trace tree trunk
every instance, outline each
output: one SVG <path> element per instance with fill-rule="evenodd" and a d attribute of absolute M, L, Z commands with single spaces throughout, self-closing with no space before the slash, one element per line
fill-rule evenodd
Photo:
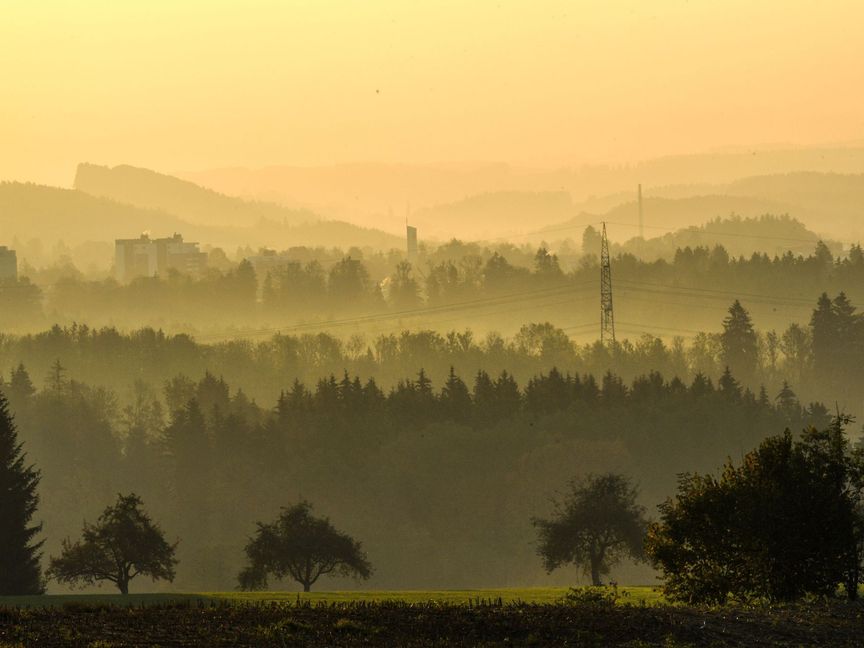
<path fill-rule="evenodd" d="M 845 584 L 844 585 L 846 591 L 847 599 L 850 601 L 854 601 L 858 599 L 858 587 L 860 579 L 860 568 L 857 564 L 857 555 L 856 558 L 856 563 L 847 575 Z"/>
<path fill-rule="evenodd" d="M 306 592 L 310 592 L 311 590 L 311 584 L 307 582 L 304 582 L 302 583 L 303 587 L 303 591 Z"/>
<path fill-rule="evenodd" d="M 122 580 L 118 581 L 117 586 L 120 591 L 122 595 L 128 595 L 128 582 L 129 581 L 120 579 Z"/>
<path fill-rule="evenodd" d="M 602 582 L 600 576 L 600 571 L 601 563 L 600 559 L 594 558 L 592 556 L 591 563 L 591 570 L 592 586 L 602 586 Z"/>

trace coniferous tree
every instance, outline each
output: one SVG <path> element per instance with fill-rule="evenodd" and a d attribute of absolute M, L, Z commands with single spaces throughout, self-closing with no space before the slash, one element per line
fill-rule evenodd
<path fill-rule="evenodd" d="M 41 524 L 31 524 L 39 501 L 36 491 L 41 476 L 32 466 L 26 466 L 26 457 L 18 440 L 16 428 L 5 397 L 0 392 L 0 595 L 16 595 L 41 594 L 44 590 L 40 569 L 40 548 L 43 542 L 34 540 L 42 528 Z"/>
<path fill-rule="evenodd" d="M 723 361 L 742 381 L 745 385 L 751 382 L 755 374 L 758 362 L 758 339 L 748 312 L 737 299 L 729 309 L 727 318 L 723 321 L 723 332 L 720 338 L 722 349 Z"/>
<path fill-rule="evenodd" d="M 815 371 L 820 378 L 828 378 L 836 364 L 836 356 L 835 349 L 838 342 L 837 338 L 838 328 L 835 314 L 832 308 L 832 303 L 827 293 L 822 293 L 813 312 L 810 323 L 812 334 L 812 351 Z"/>
<path fill-rule="evenodd" d="M 453 367 L 451 366 L 448 378 L 441 391 L 440 402 L 444 410 L 442 413 L 445 418 L 452 421 L 461 423 L 467 421 L 470 416 L 471 410 L 471 398 L 467 387 L 460 377 L 456 375 Z"/>

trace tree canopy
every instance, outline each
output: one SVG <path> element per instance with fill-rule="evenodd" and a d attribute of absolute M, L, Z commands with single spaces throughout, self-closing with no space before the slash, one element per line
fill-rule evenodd
<path fill-rule="evenodd" d="M 730 597 L 743 601 L 758 599 L 787 602 L 808 594 L 831 595 L 842 582 L 850 599 L 856 597 L 860 574 L 862 538 L 861 515 L 862 466 L 860 453 L 851 451 L 842 427 L 849 419 L 839 416 L 827 430 L 808 429 L 795 441 L 789 431 L 766 439 L 737 466 L 728 462 L 719 476 L 688 474 L 680 476 L 677 495 L 660 506 L 661 519 L 650 527 L 646 549 L 654 565 L 663 573 L 666 596 L 691 603 L 723 603 Z"/>
<path fill-rule="evenodd" d="M 546 569 L 550 572 L 564 564 L 570 563 L 583 567 L 590 575 L 594 586 L 602 585 L 601 578 L 623 557 L 628 556 L 638 560 L 642 558 L 642 547 L 646 524 L 644 508 L 636 504 L 637 490 L 625 476 L 609 473 L 571 482 L 570 491 L 562 502 L 555 502 L 555 515 L 550 520 L 535 518 L 534 523 L 538 530 L 539 540 L 538 553 L 542 558 Z"/>
<path fill-rule="evenodd" d="M 268 574 L 272 574 L 278 578 L 289 577 L 301 584 L 306 592 L 310 591 L 312 585 L 322 576 L 333 574 L 367 579 L 373 571 L 360 542 L 337 530 L 328 519 L 313 517 L 311 503 L 304 501 L 284 509 L 276 521 L 268 524 L 259 523 L 255 536 L 245 547 L 249 563 L 239 577 L 241 589 L 260 589 L 266 586 Z"/>
<path fill-rule="evenodd" d="M 68 538 L 63 541 L 61 556 L 51 559 L 48 575 L 61 582 L 73 584 L 90 585 L 100 581 L 112 582 L 123 595 L 128 594 L 130 581 L 140 575 L 150 576 L 153 581 L 162 580 L 174 581 L 176 561 L 174 555 L 177 544 L 172 545 L 167 542 L 162 531 L 141 508 L 143 503 L 135 493 L 128 495 L 119 495 L 115 504 L 107 507 L 95 525 L 84 524 L 82 540 L 72 543 Z"/>

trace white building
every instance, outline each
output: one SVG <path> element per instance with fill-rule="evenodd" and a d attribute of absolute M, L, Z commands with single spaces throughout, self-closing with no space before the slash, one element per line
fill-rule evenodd
<path fill-rule="evenodd" d="M 117 280 L 121 282 L 128 282 L 136 277 L 164 275 L 172 268 L 184 274 L 199 275 L 206 269 L 207 255 L 199 250 L 199 244 L 194 242 L 184 242 L 181 234 L 175 234 L 171 237 L 152 239 L 146 234 L 142 234 L 138 239 L 116 239 L 115 244 L 115 272 Z"/>

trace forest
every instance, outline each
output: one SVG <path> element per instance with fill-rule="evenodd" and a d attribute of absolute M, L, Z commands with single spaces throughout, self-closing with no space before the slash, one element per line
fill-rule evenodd
<path fill-rule="evenodd" d="M 444 383 L 452 366 L 463 376 L 472 376 L 482 369 L 495 377 L 505 370 L 523 385 L 534 376 L 557 367 L 563 372 L 601 376 L 609 370 L 629 381 L 654 371 L 690 382 L 699 373 L 717 381 L 728 366 L 745 387 L 757 394 L 761 386 L 776 394 L 787 384 L 805 401 L 836 402 L 851 414 L 859 414 L 860 403 L 856 396 L 863 380 L 864 320 L 849 297 L 843 292 L 812 299 L 804 324 L 792 323 L 780 330 L 762 329 L 742 302 L 726 303 L 726 315 L 711 324 L 719 333 L 699 332 L 688 338 L 674 337 L 672 341 L 648 334 L 607 347 L 596 342 L 582 344 L 572 339 L 569 330 L 544 321 L 524 324 L 509 338 L 493 332 L 481 336 L 468 329 L 439 332 L 431 329 L 403 330 L 397 333 L 365 334 L 324 333 L 302 327 L 288 334 L 264 330 L 260 336 L 223 341 L 144 328 L 125 333 L 113 327 L 96 328 L 75 324 L 26 335 L 4 334 L 0 337 L 0 366 L 12 369 L 23 364 L 38 383 L 58 361 L 75 379 L 112 390 L 123 405 L 133 402 L 136 381 L 158 386 L 178 375 L 199 376 L 207 372 L 226 377 L 250 398 L 262 403 L 274 402 L 282 389 L 297 379 L 312 385 L 323 376 L 349 374 L 373 377 L 385 391 L 422 369 L 437 385 Z"/>
<path fill-rule="evenodd" d="M 179 539 L 176 589 L 191 591 L 232 589 L 242 565 L 242 549 L 257 520 L 272 517 L 281 507 L 305 498 L 363 539 L 377 570 L 370 584 L 377 588 L 460 587 L 536 583 L 545 578 L 533 555 L 530 517 L 547 511 L 547 497 L 575 473 L 612 470 L 629 474 L 641 484 L 645 502 L 658 502 L 672 490 L 677 472 L 708 468 L 786 427 L 824 426 L 831 418 L 822 404 L 801 405 L 791 390 L 753 394 L 726 371 L 716 383 L 700 374 L 688 383 L 653 372 L 627 383 L 611 372 L 601 376 L 568 374 L 552 368 L 519 385 L 508 372 L 461 377 L 453 371 L 436 387 L 422 369 L 385 391 L 374 379 L 345 373 L 309 383 L 294 381 L 275 400 L 256 404 L 239 388 L 208 372 L 192 380 L 179 374 L 161 385 L 136 382 L 134 401 L 121 407 L 111 390 L 78 381 L 58 364 L 39 389 L 22 366 L 3 387 L 30 459 L 40 468 L 46 554 L 56 553 L 60 539 L 75 533 L 82 517 L 91 518 L 118 492 L 135 492 L 143 498 L 171 541 Z M 644 568 L 621 568 L 622 577 L 646 579 Z M 557 578 L 569 583 L 576 574 L 566 570 Z"/>

